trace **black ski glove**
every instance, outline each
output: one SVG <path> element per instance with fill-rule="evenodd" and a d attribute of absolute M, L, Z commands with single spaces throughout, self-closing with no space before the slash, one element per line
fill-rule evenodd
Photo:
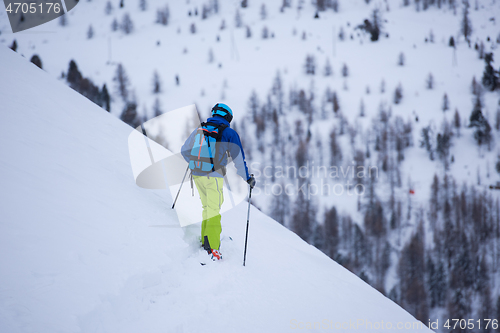
<path fill-rule="evenodd" d="M 256 182 L 254 175 L 253 174 L 247 179 L 247 182 L 250 186 L 253 190 L 254 186 L 255 188 Z"/>

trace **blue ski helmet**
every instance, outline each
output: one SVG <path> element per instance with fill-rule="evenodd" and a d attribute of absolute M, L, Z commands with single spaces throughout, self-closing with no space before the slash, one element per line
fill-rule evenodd
<path fill-rule="evenodd" d="M 231 122 L 233 118 L 233 114 L 231 109 L 226 105 L 221 103 L 218 103 L 213 107 L 211 112 L 212 116 L 220 116 L 227 120 L 229 123 Z"/>

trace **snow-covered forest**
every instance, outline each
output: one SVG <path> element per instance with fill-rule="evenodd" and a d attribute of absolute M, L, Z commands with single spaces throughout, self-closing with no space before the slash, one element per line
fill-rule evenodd
<path fill-rule="evenodd" d="M 190 0 L 174 1 L 132 0 L 88 1 L 56 21 L 21 34 L 10 34 L 6 13 L 0 13 L 0 43 L 15 51 L 123 121 L 134 127 L 163 113 L 195 102 L 202 118 L 206 118 L 215 102 L 227 103 L 234 111 L 232 126 L 241 137 L 248 165 L 258 180 L 254 204 L 264 213 L 275 219 L 398 304 L 426 324 L 428 320 L 500 318 L 500 55 L 500 2 L 496 0 L 302 0 L 256 1 Z"/>

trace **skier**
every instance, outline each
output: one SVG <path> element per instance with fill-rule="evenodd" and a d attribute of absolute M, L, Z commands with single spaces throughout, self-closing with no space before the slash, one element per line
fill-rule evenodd
<path fill-rule="evenodd" d="M 229 155 L 233 160 L 238 174 L 253 188 L 256 183 L 255 177 L 249 175 L 241 142 L 238 133 L 229 126 L 233 116 L 233 112 L 226 104 L 218 103 L 211 110 L 211 117 L 198 128 L 193 131 L 182 147 L 181 152 L 184 158 L 189 164 L 191 171 L 191 176 L 198 190 L 203 208 L 203 218 L 201 230 L 201 244 L 214 261 L 221 259 L 220 246 L 221 220 L 220 209 L 224 200 L 223 193 L 223 179 Z"/>

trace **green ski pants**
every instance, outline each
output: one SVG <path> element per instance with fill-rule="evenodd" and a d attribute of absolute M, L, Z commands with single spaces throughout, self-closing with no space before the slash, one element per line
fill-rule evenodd
<path fill-rule="evenodd" d="M 201 239 L 203 244 L 206 236 L 207 236 L 209 243 L 211 249 L 219 249 L 220 245 L 221 221 L 220 209 L 224 200 L 223 193 L 223 178 L 202 176 L 193 176 L 193 178 L 199 193 L 203 210 L 202 216 L 203 218 L 201 230 Z"/>

